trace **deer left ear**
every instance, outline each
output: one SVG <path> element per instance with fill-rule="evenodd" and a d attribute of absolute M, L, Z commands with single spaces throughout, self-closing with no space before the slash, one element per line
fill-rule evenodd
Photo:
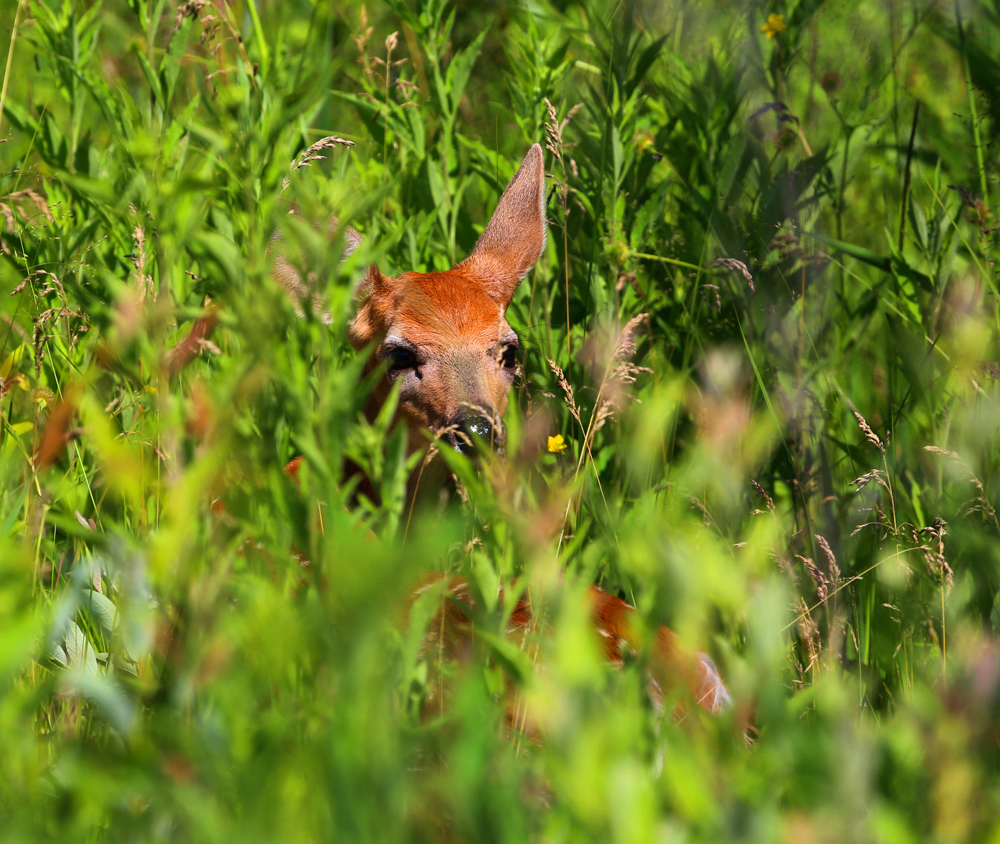
<path fill-rule="evenodd" d="M 539 258 L 544 248 L 546 235 L 544 202 L 545 196 L 543 152 L 539 144 L 533 144 L 520 167 L 506 188 L 490 220 L 469 257 L 458 266 L 468 270 L 479 279 L 491 297 L 505 307 L 509 304 L 517 287 Z"/>
<path fill-rule="evenodd" d="M 300 318 L 304 316 L 303 304 L 310 299 L 312 303 L 312 311 L 326 323 L 331 323 L 331 316 L 326 306 L 316 294 L 316 277 L 314 273 L 309 273 L 303 278 L 297 265 L 290 260 L 286 253 L 287 246 L 281 231 L 275 231 L 267 252 L 274 252 L 275 256 L 270 277 L 281 286 L 291 301 L 296 313 Z M 337 218 L 331 217 L 327 224 L 327 236 L 333 241 L 340 233 L 343 241 L 342 260 L 347 258 L 361 243 L 362 237 L 353 227 L 348 226 L 342 230 Z M 288 214 L 297 218 L 302 217 L 294 203 Z M 365 275 L 365 281 L 371 276 L 370 272 Z"/>

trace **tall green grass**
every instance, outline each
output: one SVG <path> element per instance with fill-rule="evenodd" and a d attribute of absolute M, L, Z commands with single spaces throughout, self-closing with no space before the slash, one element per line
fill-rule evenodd
<path fill-rule="evenodd" d="M 3 5 L 0 23 L 12 49 L 0 123 L 0 742 L 3 831 L 11 840 L 934 841 L 993 841 L 1000 832 L 997 601 L 1000 584 L 996 206 L 1000 15 L 995 5 L 871 2 L 453 5 L 436 0 L 371 4 L 36 0 Z M 456 462 L 466 495 L 407 508 L 405 482 L 418 465 L 385 414 L 372 421 L 363 414 L 371 384 L 345 340 L 357 276 L 372 260 L 387 272 L 446 269 L 466 255 L 529 144 L 547 144 L 549 245 L 508 312 L 525 352 L 510 411 L 508 459 L 476 470 Z M 659 623 L 715 656 L 737 703 L 720 718 L 655 708 L 645 692 L 650 640 Z M 429 569 L 467 575 L 476 595 L 477 653 L 464 664 L 441 664 L 422 644 L 439 596 L 419 599 L 404 624 L 401 607 Z M 600 659 L 581 596 L 595 582 L 638 607 L 644 643 L 619 671 Z M 330 322 L 296 310 L 269 278 L 271 235 L 280 228 L 293 259 L 315 274 Z M 528 588 L 540 623 L 525 649 L 503 636 L 514 596 Z M 346 263 L 324 224 L 331 215 L 358 227 L 366 241 Z M 507 694 L 529 711 L 542 743 L 503 723 Z M 365 468 L 379 499 L 358 498 L 346 462 Z M 300 485 L 282 468 L 302 455 Z"/>

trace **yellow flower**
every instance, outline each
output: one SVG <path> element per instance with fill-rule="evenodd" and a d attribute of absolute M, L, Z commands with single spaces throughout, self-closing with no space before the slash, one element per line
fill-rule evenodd
<path fill-rule="evenodd" d="M 761 26 L 760 30 L 766 34 L 769 40 L 779 33 L 789 28 L 783 23 L 783 15 L 774 14 L 770 14 L 766 23 Z"/>
<path fill-rule="evenodd" d="M 548 437 L 548 451 L 552 453 L 557 453 L 561 452 L 567 448 L 567 445 L 564 441 L 562 435 L 557 435 Z"/>

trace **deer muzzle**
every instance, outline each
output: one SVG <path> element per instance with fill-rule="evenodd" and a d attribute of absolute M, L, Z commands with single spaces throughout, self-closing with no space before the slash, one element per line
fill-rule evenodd
<path fill-rule="evenodd" d="M 503 455 L 505 442 L 505 431 L 500 420 L 491 420 L 480 414 L 471 414 L 459 418 L 451 425 L 444 435 L 444 439 L 459 452 L 468 457 L 473 457 L 480 451 L 484 449 Z"/>

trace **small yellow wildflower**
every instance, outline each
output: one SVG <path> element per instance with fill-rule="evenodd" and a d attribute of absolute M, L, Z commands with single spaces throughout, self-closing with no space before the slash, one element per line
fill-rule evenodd
<path fill-rule="evenodd" d="M 548 437 L 548 451 L 552 453 L 557 453 L 561 452 L 567 448 L 567 446 L 561 434 L 553 437 L 552 436 Z"/>
<path fill-rule="evenodd" d="M 789 28 L 783 23 L 783 15 L 775 14 L 769 14 L 767 22 L 760 27 L 760 30 L 766 34 L 769 40 L 779 33 Z"/>

